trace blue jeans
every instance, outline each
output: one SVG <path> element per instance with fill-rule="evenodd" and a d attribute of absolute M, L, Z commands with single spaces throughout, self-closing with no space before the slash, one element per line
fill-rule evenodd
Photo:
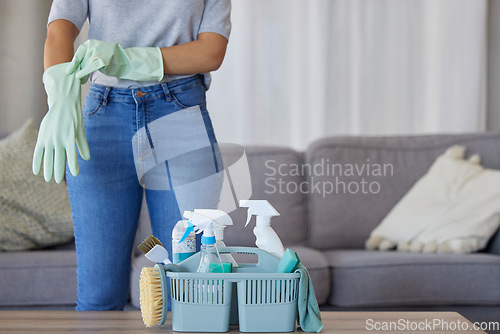
<path fill-rule="evenodd" d="M 216 141 L 210 117 L 206 109 L 205 89 L 200 75 L 163 84 L 136 89 L 122 89 L 92 85 L 86 99 L 83 112 L 86 134 L 91 154 L 90 161 L 79 160 L 80 174 L 74 178 L 66 171 L 68 189 L 73 218 L 77 259 L 77 310 L 122 310 L 128 299 L 131 259 L 134 241 L 144 192 L 150 215 L 153 234 L 160 239 L 167 250 L 171 252 L 171 234 L 173 226 L 182 218 L 174 189 L 144 189 L 138 180 L 137 157 L 144 155 L 140 147 L 132 145 L 134 135 L 140 132 L 147 134 L 146 141 L 150 148 L 154 147 L 148 125 L 158 120 L 178 120 L 178 124 L 162 123 L 170 128 L 160 130 L 166 133 L 175 133 L 172 139 L 161 145 L 176 150 L 192 147 L 193 130 L 200 132 L 200 126 L 191 121 L 195 117 L 202 121 L 204 133 L 197 137 L 207 138 L 212 146 Z M 198 161 L 200 165 L 214 164 L 215 157 L 201 154 Z M 208 208 L 216 206 L 213 197 L 202 205 Z M 190 172 L 189 168 L 181 169 L 181 178 Z M 168 162 L 162 164 L 170 179 Z M 178 115 L 172 119 L 164 117 L 170 115 Z M 182 116 L 187 113 L 191 116 L 186 118 Z M 179 128 L 183 131 L 170 131 Z"/>

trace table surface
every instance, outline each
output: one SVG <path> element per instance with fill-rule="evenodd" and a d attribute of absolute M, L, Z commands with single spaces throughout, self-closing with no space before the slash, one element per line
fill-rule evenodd
<path fill-rule="evenodd" d="M 125 334 L 134 333 L 172 333 L 170 319 L 165 325 L 146 328 L 142 321 L 140 311 L 112 312 L 114 311 L 99 312 L 50 311 L 0 311 L 0 333 L 18 334 L 23 333 L 121 333 Z M 464 326 L 465 322 L 472 330 L 472 323 L 456 312 L 322 312 L 322 319 L 325 326 L 321 333 L 341 333 L 345 334 L 366 333 L 414 333 L 419 331 L 410 326 L 426 326 L 426 321 L 431 324 L 439 321 L 447 324 L 448 328 L 437 325 L 429 331 L 430 327 L 420 332 L 431 333 L 486 333 L 482 331 L 466 330 L 457 330 L 456 326 Z M 406 326 L 407 330 L 383 330 L 384 326 L 391 326 L 395 325 Z M 237 326 L 232 326 L 230 333 L 239 333 Z M 299 328 L 296 332 L 302 332 Z"/>

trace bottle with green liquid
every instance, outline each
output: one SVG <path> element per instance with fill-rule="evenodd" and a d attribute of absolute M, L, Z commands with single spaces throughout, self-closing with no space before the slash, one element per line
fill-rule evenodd
<path fill-rule="evenodd" d="M 200 255 L 200 263 L 197 270 L 198 273 L 223 273 L 224 271 L 221 259 L 215 244 L 215 237 L 202 237 L 202 241 Z"/>
<path fill-rule="evenodd" d="M 215 220 L 203 213 L 195 212 L 185 211 L 183 216 L 189 219 L 187 223 L 187 227 L 183 237 L 181 239 L 181 243 L 185 240 L 192 230 L 196 230 L 197 234 L 203 232 L 201 240 L 200 261 L 197 272 L 200 273 L 224 273 L 224 269 L 216 244 L 216 240 L 214 230 L 220 224 Z"/>

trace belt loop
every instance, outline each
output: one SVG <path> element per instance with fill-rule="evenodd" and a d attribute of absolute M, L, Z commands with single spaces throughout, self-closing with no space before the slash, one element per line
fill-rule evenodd
<path fill-rule="evenodd" d="M 166 83 L 162 83 L 161 86 L 164 92 L 166 100 L 168 101 L 166 102 L 170 102 L 171 100 L 171 94 L 167 84 Z"/>
<path fill-rule="evenodd" d="M 102 105 L 105 106 L 108 104 L 108 96 L 112 88 L 113 87 L 106 87 L 106 89 L 103 95 L 103 100 Z"/>

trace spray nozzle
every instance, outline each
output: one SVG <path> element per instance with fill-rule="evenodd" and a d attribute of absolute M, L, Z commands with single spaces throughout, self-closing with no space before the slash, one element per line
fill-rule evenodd
<path fill-rule="evenodd" d="M 240 200 L 240 207 L 247 207 L 248 211 L 247 220 L 245 226 L 247 226 L 251 219 L 253 215 L 257 215 L 257 223 L 262 223 L 268 225 L 270 224 L 271 217 L 280 215 L 276 209 L 266 200 Z"/>
<path fill-rule="evenodd" d="M 208 244 L 215 243 L 215 239 L 214 230 L 223 228 L 224 226 L 233 224 L 232 220 L 225 212 L 218 210 L 194 210 L 194 212 L 190 211 L 185 211 L 183 216 L 188 219 L 186 230 L 179 243 L 185 240 L 189 234 L 193 231 L 197 234 L 203 232 L 202 243 Z"/>

